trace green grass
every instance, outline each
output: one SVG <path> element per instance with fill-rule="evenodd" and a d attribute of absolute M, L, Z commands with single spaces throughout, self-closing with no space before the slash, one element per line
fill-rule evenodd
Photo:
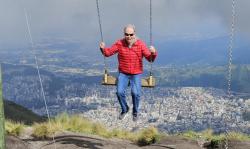
<path fill-rule="evenodd" d="M 137 142 L 137 141 L 139 137 L 139 133 L 137 132 L 131 132 L 126 130 L 118 129 L 114 129 L 109 132 L 110 136 L 110 137 L 114 138 L 125 139 L 135 142 Z"/>
<path fill-rule="evenodd" d="M 52 137 L 53 134 L 60 132 L 67 131 L 79 133 L 89 134 L 93 134 L 105 137 L 108 137 L 109 135 L 107 130 L 103 125 L 96 123 L 94 123 L 89 120 L 78 115 L 73 115 L 69 116 L 68 114 L 64 113 L 62 113 L 50 121 L 52 122 L 37 123 L 33 125 L 34 129 L 33 134 L 34 137 L 41 138 L 48 138 Z"/>
<path fill-rule="evenodd" d="M 33 124 L 33 131 L 32 136 L 38 139 L 41 139 L 52 138 L 52 137 L 55 133 L 59 131 L 59 127 L 56 125 L 47 125 L 49 124 L 45 122 L 43 123 L 37 123 Z"/>
<path fill-rule="evenodd" d="M 210 141 L 215 144 L 218 144 L 226 140 L 226 139 L 240 141 L 250 141 L 250 135 L 245 134 L 236 132 L 230 132 L 226 135 L 227 134 L 215 134 L 214 135 L 213 130 L 209 129 L 205 130 L 200 132 L 188 131 L 178 135 L 182 136 L 185 137 L 185 138 L 194 140 L 203 139 L 207 141 Z"/>
<path fill-rule="evenodd" d="M 50 122 L 37 123 L 33 125 L 33 133 L 32 135 L 37 138 L 42 139 L 51 138 L 53 134 L 54 134 L 65 131 L 75 132 L 79 133 L 96 135 L 107 138 L 117 138 L 130 140 L 137 143 L 141 145 L 146 145 L 151 144 L 156 142 L 160 139 L 159 134 L 157 129 L 153 127 L 146 128 L 142 130 L 139 132 L 131 132 L 123 130 L 117 129 L 109 130 L 103 125 L 99 123 L 95 123 L 88 119 L 82 117 L 78 115 L 74 115 L 70 116 L 68 114 L 64 113 L 62 114 L 57 116 L 49 123 Z"/>
<path fill-rule="evenodd" d="M 57 133 L 68 131 L 73 132 L 85 134 L 89 134 L 96 135 L 107 138 L 116 138 L 129 140 L 136 143 L 141 146 L 156 143 L 160 141 L 164 137 L 168 134 L 162 134 L 158 132 L 157 128 L 153 127 L 149 127 L 136 132 L 131 132 L 126 130 L 116 129 L 109 130 L 103 125 L 99 123 L 95 123 L 90 120 L 79 115 L 70 115 L 63 113 L 53 118 L 50 123 L 48 122 L 36 123 L 32 125 L 33 131 L 32 135 L 36 138 L 43 139 L 50 138 Z M 214 134 L 212 129 L 208 129 L 200 132 L 188 131 L 177 135 L 192 140 L 197 140 L 202 139 L 211 142 L 211 145 L 215 146 L 223 143 L 226 139 L 240 141 L 250 141 L 250 136 L 242 133 L 230 132 L 227 136 L 224 134 Z M 6 133 L 17 136 L 20 135 L 25 127 L 23 123 L 14 122 L 10 120 L 5 122 Z"/>
<path fill-rule="evenodd" d="M 250 135 L 247 135 L 242 133 L 234 132 L 230 132 L 228 135 L 228 139 L 233 140 L 246 141 L 250 141 Z"/>
<path fill-rule="evenodd" d="M 138 139 L 137 141 L 139 145 L 147 145 L 155 143 L 159 141 L 160 139 L 160 135 L 158 131 L 155 127 L 149 127 L 149 128 L 142 130 L 141 134 L 140 134 Z"/>

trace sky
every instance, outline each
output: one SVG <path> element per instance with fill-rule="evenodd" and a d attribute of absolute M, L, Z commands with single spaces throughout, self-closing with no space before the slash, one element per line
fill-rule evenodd
<path fill-rule="evenodd" d="M 90 48 L 95 47 L 100 40 L 100 33 L 98 23 L 96 0 L 0 0 L 0 47 L 5 48 L 24 46 L 29 44 L 28 32 L 25 17 L 24 8 L 27 12 L 32 36 L 35 44 L 39 43 L 45 39 L 60 39 L 80 42 Z M 163 43 L 169 40 L 187 39 L 190 40 L 204 39 L 222 36 L 228 36 L 230 32 L 232 11 L 231 0 L 152 0 L 152 23 L 153 43 Z M 122 38 L 123 34 L 122 30 L 125 25 L 130 23 L 135 25 L 137 35 L 146 42 L 149 43 L 149 0 L 99 0 L 100 13 L 104 39 L 107 45 L 112 44 L 116 39 Z M 250 4 L 250 0 L 235 0 L 235 8 L 236 12 L 235 25 L 235 34 L 249 38 L 250 36 L 250 19 L 248 19 Z"/>

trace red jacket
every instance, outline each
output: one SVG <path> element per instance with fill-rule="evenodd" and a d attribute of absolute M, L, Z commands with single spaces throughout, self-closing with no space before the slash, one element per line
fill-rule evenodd
<path fill-rule="evenodd" d="M 130 74 L 141 74 L 143 71 L 143 57 L 144 57 L 149 61 L 151 61 L 151 53 L 147 47 L 144 42 L 138 39 L 137 40 L 130 49 L 127 44 L 125 40 L 126 39 L 122 39 L 117 41 L 109 48 L 105 48 L 102 50 L 104 55 L 107 57 L 111 56 L 117 53 L 118 53 L 119 71 L 123 73 Z M 153 55 L 152 53 L 152 60 L 153 62 L 157 55 L 157 54 L 158 53 L 154 53 Z"/>

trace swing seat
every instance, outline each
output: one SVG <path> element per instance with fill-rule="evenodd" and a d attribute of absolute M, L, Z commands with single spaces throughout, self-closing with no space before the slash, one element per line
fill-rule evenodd
<path fill-rule="evenodd" d="M 116 85 L 117 83 L 117 78 L 113 76 L 112 76 L 105 72 L 104 77 L 103 75 L 102 85 Z M 141 86 L 144 87 L 152 88 L 155 87 L 155 79 L 151 74 L 150 76 L 146 78 L 142 78 L 141 81 Z"/>
<path fill-rule="evenodd" d="M 155 79 L 151 74 L 149 77 L 143 78 L 141 80 L 141 86 L 144 87 L 152 88 L 155 87 Z"/>
<path fill-rule="evenodd" d="M 117 78 L 106 73 L 105 73 L 103 77 L 102 84 L 103 85 L 116 85 L 117 83 Z"/>

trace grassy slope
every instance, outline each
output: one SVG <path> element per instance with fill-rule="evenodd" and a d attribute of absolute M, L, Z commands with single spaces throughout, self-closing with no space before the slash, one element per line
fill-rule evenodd
<path fill-rule="evenodd" d="M 32 112 L 32 111 L 25 108 L 13 102 L 6 100 L 4 100 L 4 106 L 5 118 L 17 122 L 23 122 L 25 124 L 31 124 L 35 122 L 41 122 L 46 120 L 45 118 L 38 115 Z"/>

